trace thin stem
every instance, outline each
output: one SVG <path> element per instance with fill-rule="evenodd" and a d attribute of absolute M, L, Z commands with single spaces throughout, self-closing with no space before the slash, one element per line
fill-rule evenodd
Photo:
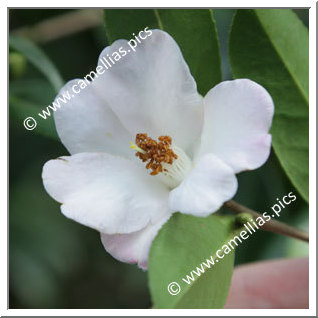
<path fill-rule="evenodd" d="M 305 232 L 299 230 L 293 227 L 273 219 L 272 219 L 267 222 L 261 226 L 262 229 L 268 231 L 295 238 L 304 241 L 309 242 L 309 234 Z M 225 207 L 234 212 L 239 214 L 240 213 L 248 213 L 252 215 L 255 220 L 258 217 L 263 217 L 263 216 L 255 211 L 236 202 L 232 200 L 231 200 L 224 203 L 224 207 Z"/>
<path fill-rule="evenodd" d="M 28 38 L 35 42 L 40 43 L 46 43 L 81 31 L 101 25 L 102 25 L 103 21 L 103 14 L 102 10 L 98 9 L 83 9 L 79 10 L 73 11 L 67 13 L 44 20 L 33 26 L 28 26 L 13 30 L 12 33 L 19 36 Z"/>

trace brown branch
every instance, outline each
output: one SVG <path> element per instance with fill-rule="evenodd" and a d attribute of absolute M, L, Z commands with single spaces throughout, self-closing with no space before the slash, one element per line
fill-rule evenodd
<path fill-rule="evenodd" d="M 28 26 L 17 29 L 12 31 L 12 34 L 28 38 L 33 41 L 39 43 L 46 43 L 81 31 L 101 25 L 102 25 L 103 21 L 103 15 L 102 10 L 96 9 L 84 9 L 69 12 L 55 17 L 50 18 L 32 26 Z"/>
<path fill-rule="evenodd" d="M 309 234 L 305 232 L 299 230 L 293 227 L 273 219 L 272 219 L 267 222 L 261 226 L 262 229 L 268 231 L 287 236 L 309 242 Z M 262 215 L 253 210 L 238 203 L 232 200 L 231 200 L 224 203 L 224 207 L 225 207 L 234 212 L 239 214 L 240 213 L 248 213 L 252 215 L 255 220 L 258 217 L 262 217 Z"/>

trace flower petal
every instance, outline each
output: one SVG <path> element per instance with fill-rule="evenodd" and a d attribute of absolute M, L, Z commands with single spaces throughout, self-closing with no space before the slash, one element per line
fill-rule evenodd
<path fill-rule="evenodd" d="M 255 169 L 264 164 L 270 154 L 271 136 L 268 132 L 271 125 L 274 109 L 274 104 L 269 94 L 263 87 L 252 81 L 247 79 L 236 80 L 223 82 L 211 89 L 205 98 L 205 116 L 199 157 L 206 153 L 213 153 L 233 168 L 236 173 L 246 170 Z"/>
<path fill-rule="evenodd" d="M 197 91 L 196 84 L 177 44 L 167 33 L 159 30 L 151 30 L 152 34 L 145 39 L 132 51 L 125 40 L 118 40 L 102 52 L 99 59 L 99 66 L 103 66 L 106 60 L 116 52 L 126 51 L 126 55 L 121 54 L 121 58 L 97 80 L 96 84 L 99 88 L 99 92 L 106 100 L 125 126 L 134 136 L 138 133 L 146 133 L 155 139 L 160 135 L 170 135 L 176 144 L 190 154 L 201 133 L 203 120 L 203 100 Z"/>
<path fill-rule="evenodd" d="M 62 203 L 61 210 L 64 215 L 80 223 L 107 234 L 126 233 L 136 232 L 149 224 L 155 223 L 168 213 L 168 190 L 134 162 L 118 157 L 103 153 L 82 153 L 67 157 L 62 157 L 56 160 L 51 160 L 44 165 L 42 177 L 47 192 L 56 200 Z"/>
<path fill-rule="evenodd" d="M 185 214 L 191 214 L 197 216 L 206 216 L 218 210 L 222 206 L 224 202 L 232 198 L 237 190 L 237 180 L 231 167 L 212 154 L 207 154 L 199 160 L 195 167 L 178 187 L 171 191 L 169 197 L 169 206 L 172 211 L 178 211 Z"/>
<path fill-rule="evenodd" d="M 149 251 L 151 244 L 157 233 L 164 223 L 169 219 L 170 215 L 167 215 L 156 223 L 148 226 L 143 229 L 139 231 L 128 234 L 120 234 L 110 235 L 101 233 L 101 238 L 104 248 L 115 258 L 120 261 L 134 264 L 137 263 L 139 267 L 143 269 L 147 269 L 148 257 Z"/>
<path fill-rule="evenodd" d="M 73 87 L 77 92 L 79 89 L 79 81 L 83 84 L 84 80 L 72 80 L 67 83 L 60 91 L 54 103 L 59 102 L 60 106 L 54 113 L 55 122 L 58 134 L 62 142 L 71 154 L 83 152 L 105 152 L 118 155 L 122 155 L 127 157 L 132 155 L 128 142 L 134 139 L 123 126 L 104 100 L 100 98 L 95 88 L 95 83 L 93 82 L 87 86 L 76 96 L 73 92 Z M 65 104 L 59 100 L 59 96 L 63 96 L 69 94 L 74 96 Z"/>

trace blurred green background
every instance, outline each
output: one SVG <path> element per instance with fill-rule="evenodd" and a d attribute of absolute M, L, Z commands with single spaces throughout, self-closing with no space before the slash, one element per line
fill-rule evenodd
<path fill-rule="evenodd" d="M 21 120 L 10 107 L 9 112 L 9 247 L 10 251 L 9 270 L 10 308 L 150 308 L 151 304 L 147 284 L 147 274 L 133 265 L 124 264 L 115 260 L 104 251 L 97 232 L 67 219 L 60 213 L 59 204 L 49 197 L 43 187 L 41 179 L 42 166 L 48 160 L 68 153 L 61 143 L 39 135 L 24 128 Z M 99 54 L 107 44 L 103 20 L 102 10 L 15 9 L 9 11 L 10 25 L 10 34 L 16 34 L 30 39 L 40 46 L 60 72 L 65 81 L 75 78 L 81 78 L 95 68 Z M 280 220 L 302 229 L 308 229 L 308 207 L 286 177 L 273 151 L 270 158 L 263 167 L 255 171 L 242 173 L 238 176 L 240 188 L 234 199 L 241 203 L 261 212 L 267 211 L 277 200 L 292 190 L 297 196 L 297 201 L 282 212 Z M 308 248 L 307 244 L 266 232 L 259 231 L 238 247 L 236 255 L 236 264 L 281 257 L 292 257 L 308 255 Z M 11 55 L 10 64 L 10 95 L 34 103 L 41 109 L 53 102 L 55 94 L 51 86 L 41 74 L 30 64 Z M 227 51 L 228 34 L 233 15 L 235 10 L 218 9 L 214 11 L 221 47 L 223 79 L 231 79 L 231 74 Z M 304 23 L 308 28 L 308 10 L 294 10 Z M 66 20 L 73 22 L 60 29 L 61 22 Z M 46 22 L 51 21 L 48 28 Z"/>

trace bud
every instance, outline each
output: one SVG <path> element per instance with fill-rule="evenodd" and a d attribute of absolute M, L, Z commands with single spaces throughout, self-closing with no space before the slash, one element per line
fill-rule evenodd
<path fill-rule="evenodd" d="M 9 54 L 9 63 L 10 71 L 12 75 L 14 78 L 18 78 L 22 76 L 25 72 L 27 63 L 26 60 L 23 55 L 17 52 L 12 52 L 10 53 Z"/>
<path fill-rule="evenodd" d="M 239 224 L 243 225 L 248 222 L 252 220 L 250 219 L 253 219 L 253 216 L 249 213 L 241 213 L 237 215 L 235 220 L 237 224 Z"/>

